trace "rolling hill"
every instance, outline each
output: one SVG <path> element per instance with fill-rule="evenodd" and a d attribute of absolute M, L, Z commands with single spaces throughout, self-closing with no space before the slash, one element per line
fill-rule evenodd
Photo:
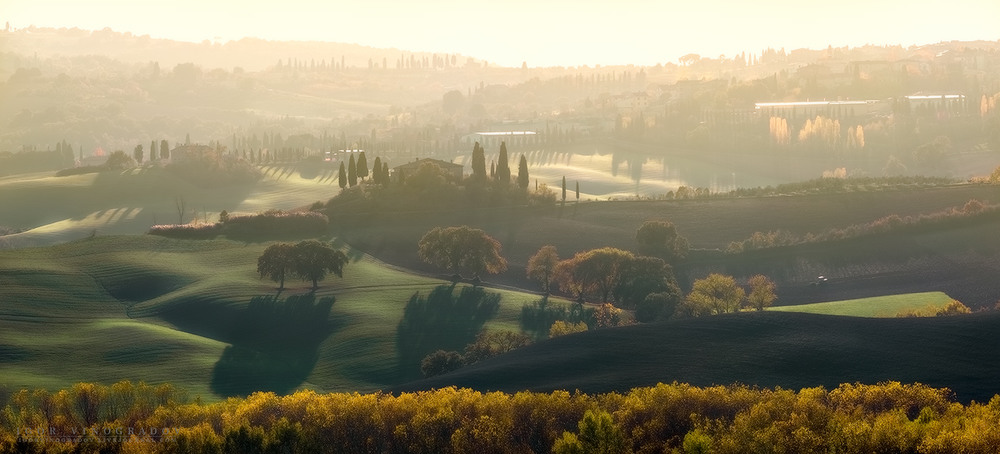
<path fill-rule="evenodd" d="M 351 262 L 345 269 L 343 278 L 328 277 L 317 292 L 310 292 L 308 283 L 288 280 L 284 291 L 278 292 L 274 283 L 258 279 L 255 260 L 269 243 L 245 243 L 226 240 L 190 241 L 144 236 L 98 236 L 50 247 L 0 250 L 0 363 L 4 371 L 0 386 L 64 388 L 78 381 L 112 382 L 123 379 L 155 383 L 170 382 L 206 399 L 262 388 L 283 392 L 302 387 L 325 391 L 375 391 L 419 376 L 419 362 L 404 365 L 398 352 L 402 341 L 395 335 L 408 300 L 416 291 L 424 295 L 444 281 L 400 271 L 358 251 L 347 248 Z M 290 323 L 297 320 L 285 314 L 293 306 L 253 306 L 254 299 L 273 298 L 282 301 L 294 297 L 312 304 L 332 296 L 336 301 L 314 329 Z M 501 290 L 500 308 L 484 328 L 517 330 L 522 304 L 539 298 L 532 294 Z M 276 370 L 289 370 L 291 375 L 266 375 Z"/>
<path fill-rule="evenodd" d="M 455 386 L 479 390 L 518 391 L 578 390 L 590 393 L 617 391 L 675 381 L 699 385 L 743 383 L 766 387 L 798 388 L 815 386 L 836 387 L 839 383 L 872 383 L 891 380 L 920 383 L 952 389 L 960 401 L 987 401 L 1000 390 L 995 378 L 1000 375 L 1000 354 L 995 347 L 995 333 L 1000 325 L 1000 311 L 960 316 L 924 318 L 861 318 L 767 311 L 688 319 L 594 331 L 554 338 L 447 374 L 397 387 L 393 391 L 413 391 Z"/>

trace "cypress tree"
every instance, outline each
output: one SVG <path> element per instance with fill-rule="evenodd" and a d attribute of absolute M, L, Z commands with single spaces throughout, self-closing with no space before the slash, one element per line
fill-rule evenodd
<path fill-rule="evenodd" d="M 367 159 L 363 150 L 359 155 L 357 163 L 357 167 L 358 177 L 362 179 L 362 180 L 369 175 L 369 172 L 367 164 Z"/>
<path fill-rule="evenodd" d="M 576 181 L 575 187 L 576 199 L 578 202 L 580 198 L 579 185 L 579 181 Z"/>
<path fill-rule="evenodd" d="M 381 184 L 384 183 L 381 172 L 382 172 L 382 164 L 380 159 L 381 158 L 377 156 L 374 161 L 371 174 L 372 174 L 372 181 L 377 184 Z"/>
<path fill-rule="evenodd" d="M 472 165 L 473 179 L 482 182 L 486 180 L 485 154 L 484 150 L 478 141 L 475 142 L 472 157 Z"/>
<path fill-rule="evenodd" d="M 505 142 L 501 142 L 500 152 L 496 169 L 497 179 L 499 181 L 501 188 L 505 188 L 509 186 L 511 173 L 509 168 L 507 148 L 506 147 Z"/>
<path fill-rule="evenodd" d="M 564 175 L 562 178 L 562 185 L 561 183 L 562 189 L 562 201 L 565 202 L 566 198 L 566 179 Z"/>
<path fill-rule="evenodd" d="M 357 165 L 353 154 L 351 154 L 350 157 L 347 172 L 348 178 L 348 182 L 351 187 L 357 186 Z"/>
<path fill-rule="evenodd" d="M 382 165 L 382 178 L 383 184 L 387 184 L 391 181 L 389 181 L 390 177 L 389 170 L 387 162 L 383 162 Z"/>
<path fill-rule="evenodd" d="M 521 189 L 526 190 L 530 181 L 529 178 L 527 163 L 526 157 L 522 154 L 520 158 L 519 165 L 517 180 L 517 186 Z"/>
<path fill-rule="evenodd" d="M 164 140 L 161 140 L 159 150 L 161 159 L 169 159 L 170 155 L 169 150 L 168 143 L 166 139 L 162 139 Z"/>
<path fill-rule="evenodd" d="M 344 162 L 342 160 L 340 163 L 338 178 L 338 183 L 340 188 L 343 189 L 347 186 L 347 176 Z"/>
<path fill-rule="evenodd" d="M 157 141 L 153 140 L 151 142 L 149 154 L 149 161 L 153 161 L 157 159 L 158 157 Z"/>

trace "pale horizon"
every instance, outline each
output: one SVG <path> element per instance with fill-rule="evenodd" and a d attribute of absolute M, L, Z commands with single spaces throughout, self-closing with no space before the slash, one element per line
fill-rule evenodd
<path fill-rule="evenodd" d="M 417 52 L 461 54 L 504 66 L 533 66 L 653 65 L 677 62 L 680 56 L 692 53 L 711 58 L 758 54 L 766 48 L 787 49 L 877 45 L 923 45 L 946 41 L 1000 40 L 1000 29 L 995 22 L 1000 16 L 1000 3 L 993 0 L 955 0 L 942 7 L 940 3 L 913 3 L 896 0 L 878 3 L 847 0 L 821 9 L 788 0 L 770 0 L 756 4 L 734 3 L 718 0 L 682 5 L 642 0 L 620 2 L 512 1 L 499 5 L 492 2 L 439 0 L 424 2 L 375 1 L 324 3 L 296 0 L 275 3 L 222 1 L 164 0 L 139 1 L 107 0 L 86 3 L 66 0 L 9 0 L 0 5 L 0 20 L 20 29 L 28 26 L 93 30 L 109 28 L 119 32 L 190 42 L 226 42 L 251 37 L 275 41 L 316 41 L 349 43 Z"/>

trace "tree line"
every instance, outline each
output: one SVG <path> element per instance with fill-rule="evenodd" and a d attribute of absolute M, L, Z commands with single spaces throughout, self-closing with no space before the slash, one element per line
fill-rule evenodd
<path fill-rule="evenodd" d="M 211 403 L 193 401 L 168 384 L 155 386 L 125 381 L 108 386 L 84 382 L 59 391 L 25 389 L 0 393 L 0 452 L 204 452 L 237 453 L 263 452 L 410 453 L 549 453 L 606 452 L 610 453 L 709 452 L 715 453 L 778 452 L 801 453 L 995 453 L 1000 445 L 1000 396 L 987 403 L 956 403 L 950 391 L 919 384 L 843 384 L 832 389 L 819 387 L 797 390 L 761 388 L 739 385 L 700 387 L 677 383 L 636 388 L 624 393 L 592 394 L 565 391 L 502 393 L 450 388 L 417 393 L 321 394 L 307 389 L 283 396 L 268 392 Z"/>

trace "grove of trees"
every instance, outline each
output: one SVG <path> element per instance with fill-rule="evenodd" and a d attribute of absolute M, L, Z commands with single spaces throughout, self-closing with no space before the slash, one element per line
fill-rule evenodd
<path fill-rule="evenodd" d="M 680 291 L 671 267 L 661 259 L 653 257 L 636 256 L 631 252 L 615 248 L 605 247 L 577 253 L 572 258 L 560 261 L 555 267 L 554 280 L 561 290 L 572 295 L 580 301 L 590 295 L 605 303 L 613 301 L 617 307 L 632 309 L 650 293 L 666 292 L 680 296 Z"/>
<path fill-rule="evenodd" d="M 269 246 L 258 259 L 257 271 L 262 279 L 266 277 L 279 283 L 279 289 L 283 289 L 286 277 L 292 276 L 312 282 L 312 289 L 318 288 L 318 281 L 324 279 L 328 273 L 333 273 L 342 278 L 344 268 L 349 261 L 344 252 L 318 240 L 305 240 L 294 245 L 287 243 L 279 243 Z"/>

